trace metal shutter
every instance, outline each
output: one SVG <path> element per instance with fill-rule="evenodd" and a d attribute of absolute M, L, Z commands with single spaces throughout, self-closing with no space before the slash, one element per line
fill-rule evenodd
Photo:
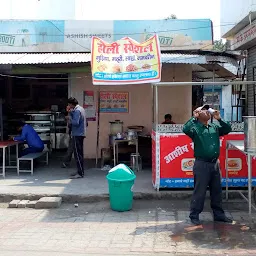
<path fill-rule="evenodd" d="M 254 47 L 248 50 L 247 69 L 247 80 L 250 81 L 256 80 L 256 47 Z M 248 115 L 252 116 L 256 115 L 255 97 L 255 86 L 253 85 L 248 85 L 246 90 L 247 96 Z M 255 71 L 253 71 L 254 69 L 255 67 Z"/>

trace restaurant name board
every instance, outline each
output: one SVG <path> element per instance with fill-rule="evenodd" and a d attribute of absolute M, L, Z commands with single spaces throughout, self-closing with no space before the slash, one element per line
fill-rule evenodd
<path fill-rule="evenodd" d="M 74 34 L 68 34 L 67 33 L 66 38 L 76 39 L 77 38 L 87 38 L 91 39 L 93 37 L 98 37 L 102 39 L 109 39 L 111 38 L 111 34 L 87 34 L 81 33 L 78 33 Z"/>
<path fill-rule="evenodd" d="M 92 56 L 91 65 L 93 81 L 93 85 L 108 85 L 131 84 L 159 82 L 161 79 L 161 54 L 157 34 L 146 41 L 147 42 L 139 43 L 132 39 L 127 37 L 112 43 L 108 43 L 95 36 L 92 40 Z"/>
<path fill-rule="evenodd" d="M 119 40 L 126 36 L 131 38 L 140 43 L 146 41 L 153 36 L 157 34 L 159 38 L 160 46 L 162 50 L 182 50 L 207 49 L 212 46 L 212 23 L 209 19 L 191 20 L 180 20 L 131 20 L 127 21 L 121 20 L 58 20 L 0 20 L 0 51 L 3 52 L 77 52 L 90 52 L 91 46 L 91 41 L 92 37 L 97 37 L 104 40 L 109 43 Z"/>
<path fill-rule="evenodd" d="M 235 50 L 239 49 L 251 41 L 256 38 L 256 21 L 255 21 L 250 25 L 249 25 L 242 30 L 234 36 L 234 38 L 231 42 L 231 50 Z"/>

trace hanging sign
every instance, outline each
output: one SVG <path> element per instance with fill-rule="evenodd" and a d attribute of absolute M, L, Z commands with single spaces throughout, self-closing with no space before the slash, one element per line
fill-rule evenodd
<path fill-rule="evenodd" d="M 96 112 L 94 98 L 94 91 L 84 91 L 84 97 L 83 106 L 85 110 L 86 114 L 86 117 L 87 121 L 96 121 Z"/>
<path fill-rule="evenodd" d="M 130 38 L 127 37 L 110 44 L 97 37 L 92 37 L 92 55 L 91 64 L 93 83 L 95 85 L 109 85 L 132 84 L 159 82 L 161 79 L 161 54 L 157 34 L 143 43 L 139 43 Z"/>

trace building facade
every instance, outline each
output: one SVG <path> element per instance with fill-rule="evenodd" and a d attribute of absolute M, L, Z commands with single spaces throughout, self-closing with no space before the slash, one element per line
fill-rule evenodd
<path fill-rule="evenodd" d="M 92 84 L 92 75 L 90 70 L 92 36 L 96 36 L 107 42 L 113 42 L 127 36 L 139 42 L 143 42 L 156 33 L 158 34 L 162 53 L 162 82 L 176 82 L 205 81 L 212 80 L 213 75 L 212 71 L 214 66 L 215 81 L 222 81 L 226 79 L 233 79 L 234 75 L 223 67 L 221 63 L 232 63 L 236 65 L 236 58 L 229 54 L 218 56 L 218 54 L 209 50 L 199 54 L 199 49 L 211 49 L 213 44 L 212 31 L 212 21 L 207 20 L 156 20 L 124 21 L 56 20 L 0 20 L 0 76 L 0 82 L 6 86 L 1 95 L 7 100 L 12 112 L 21 112 L 26 111 L 27 106 L 34 111 L 49 111 L 57 106 L 59 111 L 65 110 L 65 103 L 70 95 L 77 98 L 80 105 L 84 106 L 90 119 L 85 142 L 85 158 L 96 158 L 97 132 L 99 128 L 99 150 L 109 145 L 109 121 L 122 120 L 125 128 L 135 125 L 144 126 L 144 132 L 149 135 L 153 127 L 152 120 L 152 90 L 150 84 L 96 86 Z M 192 110 L 196 105 L 194 94 L 191 86 L 176 86 L 159 89 L 159 124 L 163 121 L 165 114 L 171 113 L 176 124 L 182 124 L 191 116 Z M 100 107 L 101 97 L 103 93 L 126 95 L 127 112 L 103 112 Z M 216 98 L 216 104 L 221 105 L 221 97 L 219 93 Z M 211 95 L 211 89 L 207 95 Z"/>
<path fill-rule="evenodd" d="M 160 31 L 159 36 L 161 50 L 165 52 L 162 57 L 163 66 L 162 71 L 162 81 L 192 81 L 192 64 L 207 64 L 208 57 L 165 53 L 172 50 L 197 50 L 201 48 L 206 49 L 212 47 L 212 22 L 208 20 L 194 20 L 193 25 L 201 29 L 191 29 L 191 20 L 161 20 L 139 21 L 100 21 L 56 20 L 0 20 L 0 66 L 10 65 L 10 69 L 4 72 L 8 75 L 1 84 L 6 84 L 6 92 L 3 92 L 3 98 L 7 98 L 14 112 L 23 111 L 30 104 L 32 108 L 36 104 L 42 106 L 46 109 L 51 109 L 53 105 L 57 105 L 60 110 L 65 106 L 65 97 L 72 96 L 76 97 L 81 105 L 86 105 L 87 93 L 92 99 L 90 109 L 91 119 L 89 123 L 85 145 L 85 158 L 95 158 L 97 133 L 97 116 L 99 116 L 99 130 L 100 134 L 99 149 L 106 148 L 109 143 L 109 122 L 119 120 L 124 121 L 124 127 L 135 125 L 143 125 L 146 133 L 150 134 L 152 127 L 152 101 L 150 84 L 118 86 L 93 86 L 90 68 L 91 37 L 96 36 L 108 42 L 113 42 L 123 37 L 128 36 L 139 42 L 145 41 L 156 32 Z M 172 113 L 175 123 L 184 123 L 192 113 L 192 86 L 182 87 L 162 88 L 159 92 L 161 99 L 159 106 L 159 122 L 162 123 L 165 113 Z M 121 93 L 128 95 L 127 104 L 127 113 L 105 113 L 95 114 L 99 110 L 97 106 L 100 92 Z M 16 77 L 33 77 L 30 79 L 16 79 Z M 18 86 L 24 89 L 16 95 Z M 182 97 L 184 103 L 179 107 Z M 213 60 L 210 55 L 209 61 Z M 21 92 L 25 94 L 22 98 Z"/>
<path fill-rule="evenodd" d="M 223 38 L 230 40 L 230 46 L 231 50 L 240 50 L 247 54 L 246 71 L 246 79 L 250 81 L 256 80 L 256 0 L 236 0 L 234 5 L 234 1 L 230 0 L 221 1 L 221 33 Z M 255 88 L 254 84 L 246 87 L 247 109 L 248 115 L 256 115 Z"/>

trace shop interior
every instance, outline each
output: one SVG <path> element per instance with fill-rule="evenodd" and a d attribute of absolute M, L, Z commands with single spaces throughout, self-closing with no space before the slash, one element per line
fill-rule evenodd
<path fill-rule="evenodd" d="M 1 133 L 2 139 L 6 140 L 10 136 L 17 135 L 16 124 L 20 119 L 33 126 L 51 152 L 65 152 L 68 146 L 69 138 L 65 116 L 65 111 L 69 94 L 69 83 L 68 74 L 23 74 L 12 77 L 13 76 L 0 77 L 0 98 L 2 99 L 3 125 L 3 132 Z M 116 120 L 113 118 L 109 124 L 109 147 L 97 148 L 96 152 L 101 152 L 101 155 L 97 156 L 97 165 L 102 167 L 113 164 L 113 141 L 121 135 L 126 137 L 127 141 L 119 146 L 118 156 L 119 162 L 126 162 L 132 164 L 135 160 L 132 154 L 136 152 L 135 147 L 134 139 L 138 141 L 139 161 L 139 168 L 150 168 L 152 164 L 152 149 L 151 134 L 143 128 L 143 124 L 138 123 L 136 125 L 125 127 L 123 120 Z M 202 66 L 193 64 L 192 67 L 192 81 L 205 80 L 212 80 L 213 73 L 212 70 L 212 64 Z M 192 87 L 192 110 L 196 107 L 202 105 L 204 101 L 204 86 Z M 234 75 L 217 64 L 215 66 L 215 79 L 225 79 Z M 100 134 L 97 134 L 97 145 L 99 146 Z M 100 126 L 101 121 L 99 117 L 97 121 Z M 102 160 L 98 165 L 98 158 Z M 96 116 L 101 117 L 100 112 Z M 94 103 L 99 105 L 99 102 Z"/>
<path fill-rule="evenodd" d="M 151 134 L 147 134 L 144 129 L 145 127 L 141 125 L 137 125 L 125 127 L 123 120 L 114 120 L 111 122 L 109 122 L 110 129 L 109 140 L 109 148 L 101 149 L 101 166 L 108 165 L 112 165 L 113 154 L 114 140 L 121 140 L 118 143 L 118 156 L 119 162 L 125 162 L 129 163 L 134 169 L 135 159 L 134 154 L 136 150 L 135 141 L 138 140 L 139 162 L 139 170 L 143 168 L 151 167 L 152 163 L 152 143 Z M 203 86 L 192 87 L 192 109 L 203 104 L 204 91 Z M 121 142 L 125 139 L 124 143 Z"/>
<path fill-rule="evenodd" d="M 111 164 L 113 156 L 113 140 L 118 139 L 118 135 L 123 134 L 125 135 L 121 135 L 131 143 L 118 143 L 118 155 L 120 162 L 125 162 L 129 163 L 133 167 L 134 163 L 135 143 L 131 142 L 135 139 L 139 140 L 138 141 L 139 155 L 139 164 L 138 168 L 148 168 L 152 166 L 152 144 L 151 135 L 146 134 L 144 127 L 140 125 L 132 127 L 125 127 L 123 120 L 114 120 L 110 123 L 109 148 L 101 149 L 101 167 L 107 162 L 103 159 L 106 158 L 108 163 Z M 192 77 L 193 81 L 211 81 L 214 79 L 217 81 L 221 81 L 225 80 L 229 78 L 234 78 L 235 75 L 217 63 L 213 65 L 212 63 L 208 65 L 200 65 L 192 64 Z M 223 112 L 221 104 L 221 87 L 219 91 L 215 91 L 215 87 L 207 88 L 201 85 L 199 86 L 193 86 L 191 90 L 192 90 L 192 97 L 191 116 L 193 110 L 200 106 L 204 104 L 210 104 L 214 103 L 214 108 L 219 110 Z M 172 110 L 170 110 L 170 114 L 172 114 Z M 214 71 L 212 70 L 214 65 Z M 160 118 L 163 119 L 162 115 Z M 159 91 L 162 89 L 160 87 Z"/>
<path fill-rule="evenodd" d="M 20 121 L 24 121 L 34 127 L 37 132 L 47 147 L 51 150 L 66 150 L 68 143 L 68 136 L 66 133 L 66 126 L 65 112 L 68 96 L 68 74 L 50 74 L 52 75 L 41 74 L 33 75 L 25 74 L 21 76 L 8 76 L 0 78 L 0 97 L 2 100 L 2 124 L 3 130 L 2 139 L 7 140 L 11 136 L 17 135 L 16 124 Z"/>

